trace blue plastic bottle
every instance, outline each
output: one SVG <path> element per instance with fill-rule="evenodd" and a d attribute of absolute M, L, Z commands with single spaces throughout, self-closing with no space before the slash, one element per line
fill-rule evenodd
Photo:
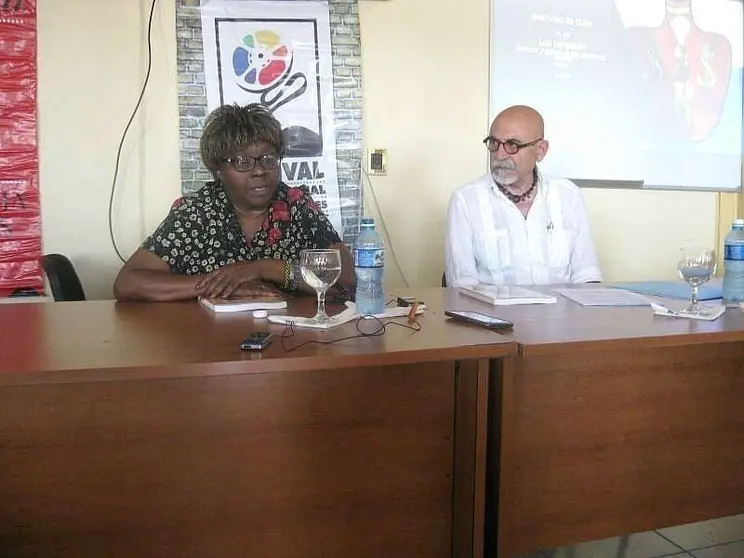
<path fill-rule="evenodd" d="M 357 309 L 360 315 L 381 314 L 384 310 L 385 304 L 383 287 L 384 259 L 385 250 L 382 239 L 375 227 L 374 218 L 362 218 L 361 228 L 354 247 L 354 257 L 356 277 L 356 294 L 355 299 Z"/>
<path fill-rule="evenodd" d="M 725 239 L 724 246 L 724 268 L 723 291 L 723 300 L 724 304 L 736 304 L 744 302 L 744 219 L 737 219 L 733 221 L 732 229 Z"/>

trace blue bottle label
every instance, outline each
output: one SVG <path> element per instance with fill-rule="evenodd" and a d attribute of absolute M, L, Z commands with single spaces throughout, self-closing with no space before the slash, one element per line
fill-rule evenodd
<path fill-rule="evenodd" d="M 724 249 L 724 260 L 735 260 L 739 261 L 744 260 L 744 244 L 725 244 Z"/>
<path fill-rule="evenodd" d="M 384 249 L 376 248 L 356 248 L 354 251 L 354 255 L 355 267 L 371 268 L 382 267 L 384 266 Z"/>

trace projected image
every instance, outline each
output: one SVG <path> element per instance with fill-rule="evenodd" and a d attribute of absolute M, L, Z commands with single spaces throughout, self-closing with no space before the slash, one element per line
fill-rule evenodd
<path fill-rule="evenodd" d="M 709 136 L 721 120 L 726 99 L 732 80 L 732 47 L 730 39 L 723 34 L 702 28 L 694 17 L 691 0 L 667 0 L 662 21 L 656 21 L 641 15 L 640 19 L 647 19 L 648 25 L 629 26 L 627 30 L 631 48 L 635 48 L 641 61 L 644 78 L 648 81 L 654 107 L 665 121 L 664 127 L 674 139 L 699 141 Z M 638 2 L 619 2 L 618 7 L 621 15 L 630 20 L 638 19 Z M 719 12 L 717 28 L 725 28 L 724 13 Z"/>
<path fill-rule="evenodd" d="M 662 187 L 733 189 L 741 185 L 742 121 L 742 87 L 744 4 L 739 0 L 502 0 L 491 0 L 491 109 L 493 114 L 512 104 L 529 104 L 544 114 L 551 151 L 542 165 L 543 171 L 571 178 L 604 181 L 632 181 Z"/>
<path fill-rule="evenodd" d="M 534 59 L 542 59 L 552 66 L 552 74 L 554 78 L 568 80 L 574 78 L 578 72 L 606 64 L 611 54 L 607 46 L 595 29 L 595 18 L 585 10 L 573 10 L 569 12 L 560 7 L 559 11 L 540 9 L 532 10 L 526 19 L 529 29 L 515 40 L 514 55 L 525 55 Z M 505 23 L 511 20 L 504 14 Z"/>

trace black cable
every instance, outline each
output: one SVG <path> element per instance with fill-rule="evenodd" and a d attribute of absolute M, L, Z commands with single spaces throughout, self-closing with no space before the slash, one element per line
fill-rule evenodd
<path fill-rule="evenodd" d="M 405 328 L 417 333 L 422 329 L 421 324 L 415 321 L 410 324 L 407 324 L 394 321 L 388 321 L 384 322 L 379 318 L 372 315 L 358 318 L 355 324 L 358 333 L 354 335 L 338 338 L 326 341 L 314 340 L 308 340 L 288 348 L 285 344 L 285 340 L 294 336 L 296 332 L 294 322 L 289 322 L 279 339 L 283 350 L 288 353 L 310 344 L 328 345 L 347 340 L 368 337 L 378 337 L 385 334 L 387 326 L 393 325 Z M 374 323 L 375 328 L 369 332 L 364 331 L 360 326 L 365 323 L 367 324 Z"/>
<path fill-rule="evenodd" d="M 108 224 L 110 237 L 114 250 L 119 258 L 122 262 L 126 261 L 119 249 L 116 240 L 113 228 L 113 204 L 115 196 L 116 186 L 123 146 L 128 133 L 134 119 L 140 107 L 149 82 L 152 66 L 152 24 L 157 0 L 152 0 L 148 21 L 147 36 L 147 67 L 146 74 L 138 99 L 124 130 L 117 151 L 115 166 L 111 188 L 108 212 Z"/>

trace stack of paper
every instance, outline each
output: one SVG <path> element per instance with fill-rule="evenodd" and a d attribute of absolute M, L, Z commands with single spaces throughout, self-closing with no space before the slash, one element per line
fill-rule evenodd
<path fill-rule="evenodd" d="M 581 288 L 573 289 L 565 288 L 555 289 L 563 296 L 583 306 L 647 306 L 651 303 L 647 298 L 639 294 L 623 290 L 611 288 Z"/>

